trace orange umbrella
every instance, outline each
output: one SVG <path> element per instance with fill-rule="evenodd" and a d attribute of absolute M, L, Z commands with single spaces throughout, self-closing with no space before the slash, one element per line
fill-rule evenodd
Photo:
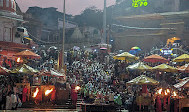
<path fill-rule="evenodd" d="M 24 50 L 26 51 L 22 51 L 18 53 L 14 54 L 14 56 L 18 56 L 32 58 L 39 58 L 41 57 L 37 54 L 29 50 Z"/>
<path fill-rule="evenodd" d="M 178 70 L 186 73 L 189 73 L 189 64 L 186 64 L 178 68 Z"/>
<path fill-rule="evenodd" d="M 148 56 L 144 58 L 144 61 L 149 62 L 155 63 L 158 62 L 164 63 L 169 61 L 165 58 L 156 54 L 154 54 L 149 56 Z"/>

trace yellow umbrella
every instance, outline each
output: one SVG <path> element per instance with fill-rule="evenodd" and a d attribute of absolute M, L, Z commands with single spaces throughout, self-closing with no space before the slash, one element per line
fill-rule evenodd
<path fill-rule="evenodd" d="M 131 61 L 135 61 L 139 59 L 139 58 L 134 55 L 131 54 L 127 52 L 123 52 L 123 53 L 117 55 L 112 58 L 119 60 Z"/>
<path fill-rule="evenodd" d="M 175 62 L 183 62 L 184 61 L 189 62 L 189 55 L 188 54 L 184 54 L 172 60 Z"/>
<path fill-rule="evenodd" d="M 144 75 L 141 75 L 137 77 L 128 82 L 127 83 L 127 84 L 134 85 L 158 85 L 159 83 L 159 82 L 155 80 Z"/>
<path fill-rule="evenodd" d="M 20 73 L 31 74 L 39 72 L 40 71 L 36 70 L 33 68 L 25 64 L 23 64 L 23 65 L 16 68 L 11 71 L 11 73 Z"/>
<path fill-rule="evenodd" d="M 177 68 L 175 68 L 166 64 L 163 64 L 153 67 L 154 70 L 158 70 L 166 72 L 177 72 L 178 71 Z"/>
<path fill-rule="evenodd" d="M 142 62 L 137 62 L 139 63 L 136 63 L 127 67 L 127 69 L 137 70 L 148 71 L 148 70 L 151 71 L 152 69 L 153 68 L 147 65 Z"/>

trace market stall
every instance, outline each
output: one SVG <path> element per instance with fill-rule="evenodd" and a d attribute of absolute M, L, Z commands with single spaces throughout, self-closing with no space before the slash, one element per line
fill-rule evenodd
<path fill-rule="evenodd" d="M 177 68 L 175 68 L 166 64 L 163 64 L 153 67 L 153 70 L 156 70 L 166 72 L 174 72 L 172 73 L 178 72 Z"/>
<path fill-rule="evenodd" d="M 154 54 L 149 56 L 148 56 L 144 58 L 144 61 L 147 62 L 156 63 L 160 62 L 161 63 L 165 63 L 169 61 L 165 58 L 156 54 Z"/>
<path fill-rule="evenodd" d="M 135 78 L 130 81 L 129 81 L 125 84 L 130 85 L 142 85 L 142 89 L 141 94 L 140 92 L 138 96 L 136 96 L 136 101 L 138 106 L 139 104 L 139 110 L 141 110 L 141 106 L 148 106 L 152 105 L 153 98 L 151 96 L 150 97 L 148 93 L 149 93 L 147 89 L 147 85 L 158 85 L 159 83 L 159 82 L 151 78 L 144 75 L 141 75 Z M 144 100 L 145 98 L 145 102 Z"/>
<path fill-rule="evenodd" d="M 147 65 L 142 62 L 137 62 L 139 63 L 136 63 L 127 67 L 127 69 L 134 70 L 147 71 L 152 71 L 152 67 L 151 67 Z"/>
<path fill-rule="evenodd" d="M 179 56 L 176 58 L 172 60 L 175 62 L 189 62 L 189 55 L 187 54 L 183 54 Z"/>
<path fill-rule="evenodd" d="M 115 56 L 112 57 L 116 60 L 125 60 L 127 62 L 132 62 L 138 60 L 139 58 L 134 55 L 131 54 L 127 52 L 124 52 Z"/>
<path fill-rule="evenodd" d="M 39 59 L 41 57 L 39 55 L 29 50 L 26 50 L 19 52 L 13 55 L 19 57 L 30 58 L 35 59 L 35 58 Z"/>

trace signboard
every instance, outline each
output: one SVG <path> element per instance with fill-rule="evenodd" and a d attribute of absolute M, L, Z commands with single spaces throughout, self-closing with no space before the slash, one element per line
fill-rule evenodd
<path fill-rule="evenodd" d="M 161 53 L 163 53 L 163 55 L 173 55 L 173 49 L 160 49 Z"/>
<path fill-rule="evenodd" d="M 132 6 L 133 7 L 135 8 L 140 7 L 144 7 L 142 6 L 146 7 L 148 5 L 148 1 L 146 0 L 131 0 L 133 1 Z"/>

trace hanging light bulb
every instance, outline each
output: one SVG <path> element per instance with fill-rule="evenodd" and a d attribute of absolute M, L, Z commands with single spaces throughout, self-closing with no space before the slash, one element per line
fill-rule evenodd
<path fill-rule="evenodd" d="M 19 63 L 21 60 L 21 58 L 19 56 L 16 61 L 17 62 Z"/>
<path fill-rule="evenodd" d="M 177 96 L 176 92 L 174 90 L 173 95 L 173 96 Z"/>
<path fill-rule="evenodd" d="M 158 90 L 158 94 L 161 94 L 162 92 L 162 88 Z"/>

